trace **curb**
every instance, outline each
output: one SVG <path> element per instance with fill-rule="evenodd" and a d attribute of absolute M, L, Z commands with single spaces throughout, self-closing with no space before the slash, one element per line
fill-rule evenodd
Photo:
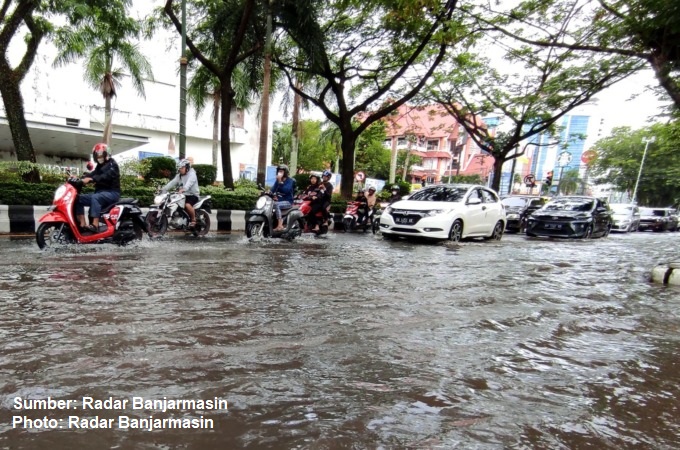
<path fill-rule="evenodd" d="M 652 270 L 651 281 L 657 283 L 673 285 L 680 286 L 680 262 L 670 262 L 670 263 L 658 265 Z"/>
<path fill-rule="evenodd" d="M 35 233 L 39 224 L 39 220 L 47 211 L 50 206 L 20 205 L 0 205 L 0 234 L 31 234 Z M 239 210 L 215 210 L 210 214 L 211 222 L 211 229 L 218 231 L 241 231 L 245 230 L 246 212 Z M 141 208 L 144 214 L 148 213 L 148 208 Z"/>
<path fill-rule="evenodd" d="M 50 206 L 24 205 L 0 205 L 0 234 L 34 234 L 37 230 L 39 224 L 39 220 L 47 211 Z M 235 231 L 245 231 L 245 227 L 247 212 L 240 210 L 233 210 L 219 209 L 214 211 L 210 214 L 211 222 L 211 229 L 224 232 Z M 334 229 L 342 228 L 342 214 L 334 213 L 333 215 L 334 225 Z M 141 208 L 143 213 L 147 214 L 149 208 Z"/>

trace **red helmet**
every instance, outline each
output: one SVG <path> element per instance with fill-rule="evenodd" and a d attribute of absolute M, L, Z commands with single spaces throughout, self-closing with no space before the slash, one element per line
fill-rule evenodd
<path fill-rule="evenodd" d="M 104 143 L 96 143 L 92 150 L 93 158 L 96 160 L 101 157 L 108 159 L 109 155 L 108 149 L 108 145 Z"/>

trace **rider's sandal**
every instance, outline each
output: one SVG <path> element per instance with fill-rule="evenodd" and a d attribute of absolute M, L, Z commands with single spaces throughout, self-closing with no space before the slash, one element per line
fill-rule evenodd
<path fill-rule="evenodd" d="M 195 228 L 196 226 L 196 222 L 194 221 L 189 223 L 189 228 Z"/>

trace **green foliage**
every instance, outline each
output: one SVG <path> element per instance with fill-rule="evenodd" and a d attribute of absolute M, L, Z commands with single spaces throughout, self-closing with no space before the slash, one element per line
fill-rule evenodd
<path fill-rule="evenodd" d="M 42 183 L 6 182 L 0 183 L 0 204 L 7 205 L 51 205 L 56 187 L 54 185 Z"/>
<path fill-rule="evenodd" d="M 301 174 L 297 174 L 292 177 L 295 181 L 295 185 L 296 191 L 301 192 L 303 191 L 310 185 L 309 174 L 305 173 Z"/>
<path fill-rule="evenodd" d="M 385 147 L 384 143 L 386 139 L 385 122 L 379 121 L 370 126 L 358 137 L 356 145 L 356 159 L 355 170 L 364 172 L 368 178 L 388 179 L 389 177 L 391 150 Z M 409 164 L 418 164 L 419 162 L 417 157 L 412 157 Z"/>
<path fill-rule="evenodd" d="M 333 160 L 335 156 L 335 150 L 331 143 L 324 141 L 322 138 L 324 131 L 322 126 L 322 122 L 313 120 L 304 120 L 299 122 L 300 132 L 300 140 L 298 144 L 298 169 L 309 171 L 320 171 L 325 168 L 327 163 Z M 281 158 L 284 162 L 289 163 L 292 146 L 292 124 L 280 124 L 273 129 L 273 154 L 272 161 L 279 161 Z"/>
<path fill-rule="evenodd" d="M 583 190 L 583 186 L 584 182 L 580 177 L 579 173 L 579 169 L 574 168 L 563 172 L 562 177 L 559 181 L 559 193 L 565 195 L 569 195 L 584 192 L 578 192 Z"/>
<path fill-rule="evenodd" d="M 261 190 L 258 187 L 257 182 L 243 178 L 240 178 L 234 182 L 234 190 L 243 192 L 247 191 L 251 191 L 257 193 Z"/>
<path fill-rule="evenodd" d="M 207 186 L 211 186 L 216 181 L 217 173 L 217 169 L 215 166 L 207 164 L 196 164 L 192 166 L 196 172 L 198 182 L 200 187 Z"/>
<path fill-rule="evenodd" d="M 593 147 L 598 156 L 591 164 L 591 174 L 598 183 L 610 183 L 618 190 L 632 195 L 640 168 L 645 146 L 643 138 L 655 137 L 657 141 L 649 144 L 640 179 L 637 195 L 638 204 L 656 206 L 668 206 L 680 203 L 680 144 L 680 120 L 665 124 L 657 124 L 635 131 L 627 127 L 615 128 L 609 137 L 599 140 Z"/>
<path fill-rule="evenodd" d="M 480 174 L 475 174 L 471 175 L 459 175 L 448 177 L 442 177 L 442 183 L 478 184 L 484 185 L 485 183 L 482 178 Z"/>
<path fill-rule="evenodd" d="M 250 189 L 239 189 L 232 191 L 226 190 L 222 188 L 213 186 L 201 187 L 201 196 L 210 195 L 211 197 L 211 202 L 214 209 L 247 210 L 252 209 L 259 195 L 259 191 L 254 191 Z"/>
<path fill-rule="evenodd" d="M 175 160 L 169 157 L 162 156 L 160 157 L 154 157 L 146 158 L 149 162 L 150 166 L 146 177 L 148 180 L 164 178 L 169 179 L 174 178 L 177 170 Z"/>

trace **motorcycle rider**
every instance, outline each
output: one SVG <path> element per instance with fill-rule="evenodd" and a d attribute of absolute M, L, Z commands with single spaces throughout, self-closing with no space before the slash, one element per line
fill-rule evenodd
<path fill-rule="evenodd" d="M 75 213 L 81 229 L 95 233 L 99 231 L 99 218 L 102 210 L 107 207 L 119 201 L 121 192 L 120 187 L 120 173 L 119 168 L 116 162 L 110 155 L 107 143 L 96 143 L 92 151 L 93 157 L 97 164 L 92 171 L 86 174 L 82 181 L 85 185 L 94 182 L 95 184 L 95 193 L 79 195 L 75 207 Z M 88 226 L 85 220 L 84 211 L 84 206 L 89 206 L 90 225 Z"/>
<path fill-rule="evenodd" d="M 401 199 L 400 190 L 399 186 L 397 185 L 393 185 L 391 191 L 391 195 L 388 200 L 389 204 L 391 204 Z"/>
<path fill-rule="evenodd" d="M 319 176 L 312 174 L 310 176 L 310 185 L 306 188 L 301 197 L 311 200 L 311 210 L 307 217 L 307 224 L 313 232 L 319 231 L 319 225 L 317 222 L 316 214 L 322 211 L 324 195 L 325 190 L 319 180 Z"/>
<path fill-rule="evenodd" d="M 366 220 L 367 220 L 369 207 L 368 206 L 368 200 L 365 195 L 365 190 L 360 188 L 354 201 L 360 203 L 357 211 L 358 215 L 357 222 L 357 226 L 363 225 Z"/>
<path fill-rule="evenodd" d="M 160 190 L 164 193 L 169 191 L 168 190 L 176 185 L 180 186 L 178 193 L 185 193 L 185 208 L 190 217 L 190 222 L 189 227 L 193 229 L 196 225 L 196 219 L 194 206 L 199 200 L 200 190 L 195 170 L 191 166 L 190 160 L 184 159 L 177 164 L 178 174 Z"/>
<path fill-rule="evenodd" d="M 289 177 L 289 170 L 288 166 L 284 164 L 280 164 L 277 168 L 276 180 L 270 192 L 275 196 L 275 200 L 274 204 L 275 208 L 276 216 L 278 223 L 273 231 L 284 231 L 281 209 L 291 209 L 293 202 L 293 197 L 295 186 L 294 180 Z"/>
<path fill-rule="evenodd" d="M 327 226 L 329 222 L 330 216 L 330 208 L 334 187 L 332 183 L 330 183 L 330 178 L 332 177 L 332 173 L 328 170 L 324 170 L 322 174 L 322 183 L 324 187 L 324 194 L 322 208 L 324 219 L 324 225 Z"/>
<path fill-rule="evenodd" d="M 366 196 L 368 205 L 368 209 L 369 213 L 371 212 L 375 213 L 377 202 L 376 188 L 374 186 L 370 186 L 368 190 L 368 194 Z M 373 219 L 373 214 L 370 217 L 371 223 Z"/>

